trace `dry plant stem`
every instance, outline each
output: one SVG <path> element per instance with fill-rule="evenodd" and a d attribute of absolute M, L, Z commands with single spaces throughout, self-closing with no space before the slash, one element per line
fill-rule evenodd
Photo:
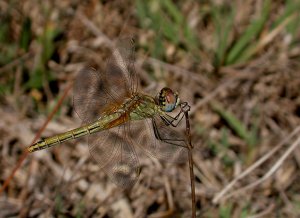
<path fill-rule="evenodd" d="M 113 48 L 113 44 L 111 40 L 100 30 L 99 31 L 99 27 L 98 29 L 95 24 L 88 19 L 85 15 L 79 12 L 77 12 L 77 14 L 79 17 L 81 22 L 92 32 L 95 36 L 102 37 L 105 42 L 107 43 L 110 48 Z"/>
<path fill-rule="evenodd" d="M 40 137 L 42 133 L 50 121 L 58 110 L 61 105 L 63 102 L 63 101 L 69 92 L 72 86 L 72 83 L 69 83 L 63 94 L 52 111 L 48 117 L 46 121 L 37 133 L 32 142 L 30 143 L 32 144 L 36 142 Z M 19 160 L 9 176 L 4 182 L 4 183 L 0 190 L 0 196 L 2 193 L 9 184 L 16 172 L 20 167 L 27 156 L 28 154 L 27 148 L 26 150 L 25 148 Z"/>
<path fill-rule="evenodd" d="M 224 198 L 224 196 L 238 181 L 246 176 L 258 167 L 268 159 L 274 155 L 278 150 L 282 148 L 282 146 L 286 143 L 294 136 L 299 133 L 300 129 L 300 126 L 298 126 L 290 135 L 283 140 L 277 145 L 268 153 L 262 157 L 242 173 L 239 175 L 233 180 L 220 192 L 214 197 L 213 202 L 215 204 L 217 204 L 220 200 L 220 199 Z M 227 198 L 232 195 L 227 195 L 226 198 Z M 264 178 L 263 176 L 262 180 Z M 256 180 L 255 184 L 257 182 Z"/>
<path fill-rule="evenodd" d="M 25 149 L 18 161 L 12 172 L 6 180 L 4 181 L 3 185 L 0 190 L 0 196 L 4 190 L 8 185 L 14 176 L 16 172 L 20 167 L 27 156 L 28 154 L 27 149 Z"/>
<path fill-rule="evenodd" d="M 262 49 L 267 45 L 272 42 L 272 41 L 276 36 L 282 32 L 282 31 L 286 26 L 288 24 L 294 19 L 297 17 L 296 13 L 293 14 L 289 16 L 279 25 L 273 30 L 260 40 L 257 46 L 254 48 L 253 53 L 256 53 Z"/>
<path fill-rule="evenodd" d="M 169 207 L 167 211 L 163 211 L 157 212 L 148 216 L 150 218 L 162 218 L 171 217 L 173 215 L 174 211 L 174 207 L 173 198 L 170 185 L 167 177 L 165 176 L 163 177 L 166 191 L 167 196 L 167 200 L 168 206 Z"/>
<path fill-rule="evenodd" d="M 225 80 L 219 83 L 222 84 L 218 86 L 218 87 L 211 91 L 206 95 L 192 107 L 191 111 L 191 115 L 201 107 L 209 102 L 214 98 L 220 93 L 227 89 L 230 86 L 234 86 L 236 81 L 243 79 L 252 79 L 256 78 L 259 74 L 260 73 L 254 73 L 250 71 L 242 74 L 238 71 L 234 69 L 231 67 L 224 67 L 220 69 L 220 72 L 225 73 L 229 73 L 237 75 L 235 76 L 234 77 L 229 79 L 225 79 Z"/>
<path fill-rule="evenodd" d="M 275 207 L 275 203 L 272 203 L 271 205 L 266 208 L 267 209 L 258 214 L 247 217 L 249 218 L 260 218 L 267 217 L 267 215 L 273 211 Z"/>
<path fill-rule="evenodd" d="M 218 87 L 213 91 L 202 99 L 195 105 L 193 107 L 191 111 L 192 115 L 195 111 L 199 110 L 197 109 L 199 108 L 207 103 L 217 96 L 219 93 L 225 89 L 234 82 L 234 79 L 230 79 L 230 80 L 225 81 L 223 84 Z"/>
<path fill-rule="evenodd" d="M 184 112 L 186 123 L 186 134 L 188 138 L 188 149 L 189 165 L 190 173 L 191 187 L 192 205 L 192 218 L 196 218 L 196 208 L 195 191 L 194 173 L 193 170 L 193 162 L 192 151 L 193 147 L 191 141 L 190 127 L 188 111 L 186 111 Z"/>
<path fill-rule="evenodd" d="M 264 181 L 268 179 L 272 174 L 276 172 L 290 154 L 299 146 L 300 142 L 300 136 L 289 148 L 273 166 L 263 177 L 256 181 L 246 186 L 231 193 L 223 197 L 226 199 L 230 197 L 248 190 L 260 184 Z"/>
<path fill-rule="evenodd" d="M 19 57 L 11 62 L 0 68 L 0 74 L 5 72 L 11 68 L 18 65 L 20 62 L 25 60 L 30 57 L 31 57 L 32 53 L 33 52 L 30 52 L 26 53 L 20 57 Z"/>
<path fill-rule="evenodd" d="M 204 77 L 203 76 L 187 70 L 183 68 L 170 64 L 167 63 L 157 59 L 150 57 L 144 62 L 146 62 L 152 65 L 156 65 L 156 64 L 160 66 L 169 71 L 173 71 L 177 74 L 182 74 L 180 75 L 188 76 L 192 77 L 192 79 L 198 82 L 205 81 Z"/>
<path fill-rule="evenodd" d="M 167 177 L 165 176 L 164 175 L 165 190 L 166 188 L 167 199 L 169 207 L 170 212 L 171 211 L 174 211 L 174 202 L 171 189 L 170 184 Z"/>

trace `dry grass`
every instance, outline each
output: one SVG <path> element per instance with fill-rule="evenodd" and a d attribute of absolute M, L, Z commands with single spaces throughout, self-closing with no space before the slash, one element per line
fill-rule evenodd
<path fill-rule="evenodd" d="M 60 97 L 82 67 L 88 65 L 103 71 L 113 41 L 121 36 L 130 35 L 136 37 L 137 51 L 136 69 L 141 79 L 141 90 L 154 94 L 164 86 L 170 86 L 180 92 L 180 98 L 189 102 L 192 108 L 191 119 L 193 143 L 196 147 L 194 152 L 197 211 L 198 217 L 300 217 L 300 188 L 298 182 L 300 178 L 300 151 L 298 147 L 300 118 L 300 54 L 299 1 L 213 1 L 202 3 L 192 1 L 159 3 L 154 1 L 42 1 L 0 1 L 0 88 L 1 92 L 0 125 L 0 181 L 2 185 L 17 164 L 22 152 L 35 136 Z M 142 169 L 139 181 L 131 190 L 121 190 L 111 182 L 90 157 L 85 139 L 79 139 L 48 150 L 38 152 L 28 156 L 0 197 L 0 217 L 190 217 L 191 207 L 188 164 L 176 165 L 161 163 L 154 158 L 140 157 Z M 71 91 L 41 136 L 46 137 L 80 126 L 80 121 L 72 107 L 72 93 Z"/>

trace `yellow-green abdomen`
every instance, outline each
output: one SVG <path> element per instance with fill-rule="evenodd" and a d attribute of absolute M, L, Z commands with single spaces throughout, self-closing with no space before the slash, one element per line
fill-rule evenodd
<path fill-rule="evenodd" d="M 115 122 L 120 118 L 121 114 L 119 113 L 112 113 L 114 114 L 107 115 L 92 123 L 69 131 L 64 133 L 53 136 L 40 141 L 32 145 L 27 148 L 28 152 L 32 152 L 43 149 L 48 148 L 66 141 L 72 139 L 78 138 L 87 135 L 109 128 L 109 124 Z"/>

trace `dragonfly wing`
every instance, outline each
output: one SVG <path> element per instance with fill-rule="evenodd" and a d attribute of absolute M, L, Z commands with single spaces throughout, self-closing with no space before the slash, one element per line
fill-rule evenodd
<path fill-rule="evenodd" d="M 80 118 L 86 123 L 96 120 L 102 113 L 109 112 L 119 107 L 123 103 L 125 99 L 130 98 L 136 91 L 138 80 L 134 68 L 134 44 L 128 39 L 120 39 L 117 43 L 107 63 L 106 70 L 103 72 L 99 72 L 91 68 L 85 68 L 80 71 L 75 81 L 74 88 L 74 96 L 73 101 L 75 110 Z"/>
<path fill-rule="evenodd" d="M 107 79 L 104 74 L 99 73 L 95 69 L 91 68 L 83 68 L 79 73 L 75 81 L 74 86 L 74 93 L 73 100 L 74 108 L 79 117 L 86 123 L 94 121 L 104 112 L 112 109 L 118 105 L 117 99 L 112 96 L 109 89 Z"/>
<path fill-rule="evenodd" d="M 89 144 L 90 148 L 91 155 L 98 164 L 102 170 L 104 170 L 109 177 L 114 183 L 120 187 L 124 188 L 128 188 L 132 187 L 137 180 L 139 173 L 139 163 L 138 158 L 130 140 L 127 136 L 128 123 L 118 127 L 116 127 L 106 131 L 107 133 L 104 141 L 102 140 L 101 135 L 95 134 L 95 135 Z"/>
<path fill-rule="evenodd" d="M 188 157 L 187 154 L 187 141 L 184 133 L 177 128 L 171 126 L 167 126 L 159 116 L 156 116 L 151 119 L 147 119 L 142 121 L 138 121 L 139 129 L 143 129 L 143 131 L 139 131 L 138 136 L 138 143 L 142 149 L 151 155 L 165 162 L 169 162 L 182 163 L 186 162 Z"/>
<path fill-rule="evenodd" d="M 93 158 L 97 163 L 100 168 L 101 169 L 105 168 L 108 164 L 110 164 L 113 158 L 112 158 L 115 154 L 117 151 L 117 145 L 116 140 L 114 140 L 115 135 L 114 134 L 114 133 L 108 130 L 105 130 L 89 135 L 88 140 L 89 147 L 90 153 Z"/>
<path fill-rule="evenodd" d="M 138 159 L 136 154 L 132 145 L 129 141 L 125 140 L 121 137 L 116 136 L 118 145 L 117 150 L 112 160 L 113 160 L 113 164 L 110 165 L 104 169 L 110 178 L 114 183 L 120 187 L 125 188 L 129 188 L 133 186 L 137 180 L 139 176 L 140 170 Z"/>
<path fill-rule="evenodd" d="M 129 89 L 131 93 L 136 93 L 138 86 L 138 80 L 134 65 L 135 59 L 135 44 L 133 38 L 127 37 L 123 38 L 120 38 L 115 44 L 115 48 L 112 56 L 108 63 L 109 67 L 106 69 L 110 70 L 109 74 L 113 74 L 117 72 L 119 74 L 123 74 L 122 80 L 124 78 L 123 82 L 127 89 L 128 90 Z"/>

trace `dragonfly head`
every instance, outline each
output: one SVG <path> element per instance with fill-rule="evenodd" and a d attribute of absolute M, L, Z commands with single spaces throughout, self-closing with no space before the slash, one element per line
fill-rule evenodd
<path fill-rule="evenodd" d="M 178 105 L 180 101 L 180 99 L 177 92 L 174 92 L 169 88 L 166 87 L 162 89 L 156 97 L 156 101 L 163 111 L 168 112 L 172 112 Z"/>

